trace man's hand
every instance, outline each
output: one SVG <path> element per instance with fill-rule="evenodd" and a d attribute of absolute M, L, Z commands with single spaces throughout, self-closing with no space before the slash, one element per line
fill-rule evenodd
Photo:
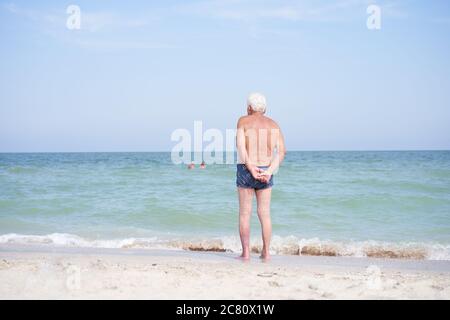
<path fill-rule="evenodd" d="M 264 183 L 268 183 L 270 180 L 272 176 L 272 175 L 273 174 L 268 171 L 261 170 L 260 174 L 259 172 L 259 177 L 257 179 L 262 182 Z"/>
<path fill-rule="evenodd" d="M 248 164 L 246 164 L 246 166 L 249 171 L 253 177 L 254 178 L 258 180 L 260 179 L 260 175 L 263 171 L 263 170 L 254 165 Z"/>
<path fill-rule="evenodd" d="M 249 171 L 253 177 L 255 179 L 264 183 L 268 183 L 270 181 L 272 174 L 269 170 L 266 171 L 254 165 L 248 164 L 246 166 Z"/>

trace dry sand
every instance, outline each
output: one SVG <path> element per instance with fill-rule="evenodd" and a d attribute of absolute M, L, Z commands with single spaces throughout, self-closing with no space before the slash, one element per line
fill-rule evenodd
<path fill-rule="evenodd" d="M 202 253 L 162 250 L 40 248 L 0 246 L 0 299 L 450 299 L 450 261 L 427 261 L 367 259 L 363 258 L 276 256 L 268 263 L 262 263 L 255 255 L 249 264 L 236 260 L 234 255 L 226 253 Z"/>

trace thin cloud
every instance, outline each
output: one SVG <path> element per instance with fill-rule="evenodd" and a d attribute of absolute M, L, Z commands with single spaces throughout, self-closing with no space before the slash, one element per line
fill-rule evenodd
<path fill-rule="evenodd" d="M 177 47 L 165 44 L 156 43 L 141 41 L 113 41 L 94 40 L 76 39 L 71 41 L 71 43 L 75 44 L 80 47 L 87 49 L 112 50 L 140 49 L 168 49 L 175 48 Z"/>
<path fill-rule="evenodd" d="M 68 14 L 63 10 L 41 11 L 31 10 L 23 7 L 19 7 L 12 3 L 9 3 L 2 6 L 6 11 L 20 18 L 25 19 L 34 23 L 37 30 L 61 42 L 77 46 L 84 49 L 103 49 L 107 50 L 126 49 L 155 49 L 174 48 L 177 46 L 161 43 L 153 43 L 145 39 L 136 39 L 132 41 L 128 39 L 122 39 L 113 32 L 120 30 L 136 28 L 144 28 L 148 26 L 150 21 L 159 19 L 148 14 L 145 18 L 129 18 L 113 12 L 85 12 L 81 7 L 81 30 L 68 31 L 66 25 Z"/>
<path fill-rule="evenodd" d="M 181 14 L 202 16 L 217 19 L 224 19 L 248 22 L 252 21 L 267 20 L 308 21 L 327 22 L 344 21 L 356 15 L 366 15 L 365 8 L 374 2 L 370 0 L 358 0 L 312 1 L 276 0 L 217 0 L 213 1 L 201 1 L 175 6 L 175 11 Z M 397 14 L 400 12 L 397 4 L 391 1 L 383 1 L 378 4 L 386 7 L 388 13 Z"/>
<path fill-rule="evenodd" d="M 122 17 L 116 13 L 108 12 L 86 13 L 82 12 L 82 29 L 87 30 L 91 32 L 96 32 L 104 30 L 120 29 L 127 28 L 138 28 L 143 27 L 148 25 L 148 21 L 141 19 L 133 19 Z"/>
<path fill-rule="evenodd" d="M 144 19 L 125 17 L 113 12 L 86 12 L 81 9 L 81 16 L 82 26 L 81 30 L 92 32 L 106 30 L 110 31 L 117 28 L 138 28 L 147 26 L 150 20 L 155 19 L 148 16 Z M 18 16 L 31 20 L 35 22 L 39 22 L 47 27 L 65 28 L 66 22 L 68 15 L 65 11 L 58 10 L 60 11 L 53 10 L 50 12 L 38 11 L 16 6 L 14 3 L 8 3 L 3 6 L 7 11 Z"/>

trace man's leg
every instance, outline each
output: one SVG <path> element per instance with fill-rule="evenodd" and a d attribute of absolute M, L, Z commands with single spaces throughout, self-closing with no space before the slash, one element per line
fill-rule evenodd
<path fill-rule="evenodd" d="M 238 188 L 239 202 L 239 228 L 242 247 L 242 253 L 241 257 L 245 259 L 249 259 L 250 255 L 250 221 L 252 209 L 252 204 L 254 189 L 242 188 Z"/>
<path fill-rule="evenodd" d="M 270 247 L 270 243 L 272 231 L 271 219 L 270 214 L 270 210 L 271 194 L 272 188 L 268 188 L 256 191 L 257 205 L 257 211 L 259 219 L 261 224 L 262 232 L 263 244 L 263 248 L 261 254 L 261 258 L 266 259 L 270 259 L 270 252 L 269 254 Z"/>

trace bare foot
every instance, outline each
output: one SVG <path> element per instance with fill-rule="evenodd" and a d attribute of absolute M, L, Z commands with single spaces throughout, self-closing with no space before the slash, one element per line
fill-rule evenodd
<path fill-rule="evenodd" d="M 250 256 L 246 254 L 242 254 L 239 256 L 234 258 L 242 261 L 248 261 L 250 260 Z"/>
<path fill-rule="evenodd" d="M 260 258 L 263 262 L 267 262 L 271 260 L 271 258 L 270 253 L 266 252 L 267 253 L 262 253 L 260 257 Z"/>

